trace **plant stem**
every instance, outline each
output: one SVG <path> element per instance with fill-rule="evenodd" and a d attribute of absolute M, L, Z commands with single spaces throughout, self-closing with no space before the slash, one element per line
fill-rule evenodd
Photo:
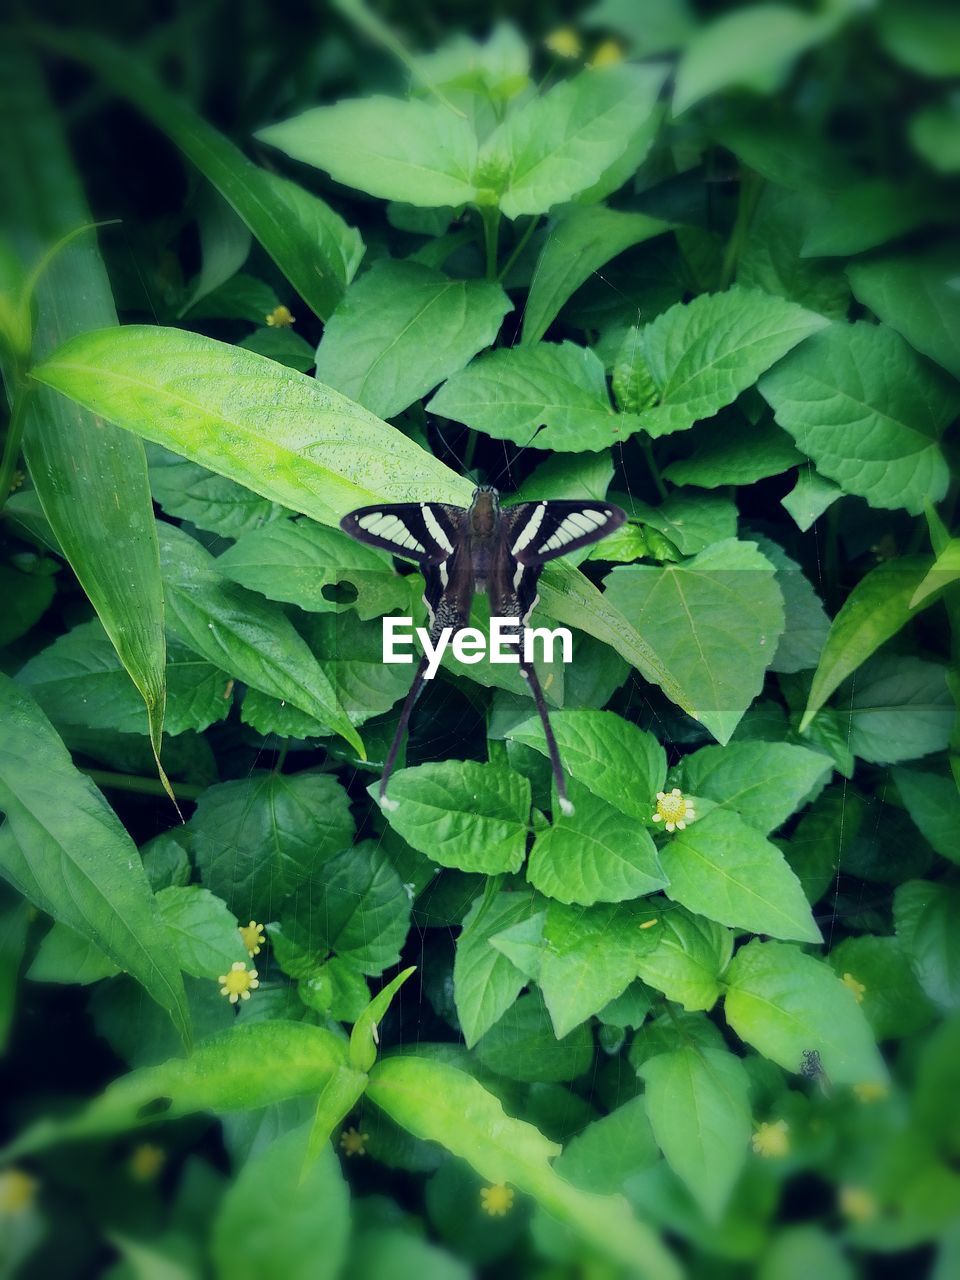
<path fill-rule="evenodd" d="M 726 246 L 721 268 L 719 286 L 721 290 L 727 289 L 732 282 L 745 244 L 763 185 L 763 179 L 751 170 L 743 169 L 741 176 L 737 215 Z"/>
<path fill-rule="evenodd" d="M 652 439 L 644 432 L 641 441 L 641 445 L 652 478 L 662 502 L 668 498 L 668 491 L 655 460 L 653 452 Z"/>
<path fill-rule="evenodd" d="M 80 770 L 101 788 L 132 792 L 147 795 L 153 795 L 166 798 L 167 794 L 159 779 L 145 777 L 95 769 Z M 176 784 L 176 792 L 179 798 L 185 800 L 196 800 L 204 793 L 205 787 L 181 782 Z"/>
<path fill-rule="evenodd" d="M 522 253 L 540 220 L 538 216 L 531 216 L 521 236 L 508 257 L 497 278 L 500 282 L 504 280 Z"/>
<path fill-rule="evenodd" d="M 486 263 L 486 280 L 491 281 L 497 280 L 497 251 L 500 214 L 499 209 L 493 206 L 483 206 L 481 210 L 481 217 L 483 222 Z"/>
<path fill-rule="evenodd" d="M 0 511 L 10 494 L 19 457 L 26 421 L 26 412 L 31 391 L 31 387 L 19 370 L 13 374 L 13 398 L 9 423 L 0 468 Z"/>

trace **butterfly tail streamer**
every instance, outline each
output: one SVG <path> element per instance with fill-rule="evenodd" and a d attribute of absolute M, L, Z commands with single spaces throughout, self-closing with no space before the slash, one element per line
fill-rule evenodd
<path fill-rule="evenodd" d="M 429 659 L 425 654 L 421 659 L 404 702 L 396 730 L 382 771 L 378 795 L 381 808 L 392 810 L 398 808 L 398 802 L 389 799 L 387 795 L 387 785 L 395 766 L 397 757 L 415 704 L 425 685 L 425 674 Z"/>
<path fill-rule="evenodd" d="M 520 673 L 530 688 L 544 731 L 560 809 L 565 816 L 571 816 L 574 812 L 574 806 L 567 796 L 559 750 L 549 718 L 548 710 L 538 676 L 532 663 L 525 663 L 521 658 Z"/>

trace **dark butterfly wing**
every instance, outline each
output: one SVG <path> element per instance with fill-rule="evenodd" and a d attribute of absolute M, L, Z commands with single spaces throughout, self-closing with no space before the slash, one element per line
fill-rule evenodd
<path fill-rule="evenodd" d="M 340 527 L 348 534 L 360 541 L 414 561 L 420 565 L 439 565 L 454 553 L 466 513 L 465 509 L 446 504 L 424 502 L 396 504 L 372 505 L 352 511 L 341 520 Z"/>
<path fill-rule="evenodd" d="M 508 530 L 508 550 L 521 566 L 540 565 L 597 541 L 611 533 L 625 521 L 626 515 L 622 509 L 605 501 L 544 500 L 539 502 L 524 503 L 502 511 Z"/>

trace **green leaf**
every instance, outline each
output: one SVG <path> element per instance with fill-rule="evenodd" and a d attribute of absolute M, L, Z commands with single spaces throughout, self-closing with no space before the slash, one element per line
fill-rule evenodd
<path fill-rule="evenodd" d="M 236 212 L 305 301 L 322 320 L 330 315 L 361 260 L 364 246 L 358 233 L 347 225 L 324 201 L 285 179 L 253 164 L 229 139 L 223 136 L 181 99 L 169 92 L 144 64 L 131 57 L 130 52 L 94 37 L 74 32 L 53 34 L 47 29 L 43 41 L 91 66 L 116 92 L 126 98 L 171 139 Z"/>
<path fill-rule="evenodd" d="M 240 1023 L 200 1044 L 189 1057 L 172 1059 L 159 1065 L 139 1069 L 122 1076 L 71 1118 L 41 1120 L 26 1130 L 3 1153 L 5 1159 L 39 1151 L 59 1143 L 107 1136 L 198 1112 L 230 1113 L 240 1111 L 255 1111 L 278 1101 L 318 1093 L 345 1059 L 345 1044 L 329 1030 L 304 1023 L 275 1020 L 250 1024 Z"/>
<path fill-rule="evenodd" d="M 839 319 L 846 316 L 850 300 L 850 289 L 841 270 L 834 263 L 800 257 L 801 251 L 816 200 L 804 193 L 767 183 L 760 194 L 747 238 L 737 264 L 737 283 L 791 300 L 821 315 Z"/>
<path fill-rule="evenodd" d="M 655 926 L 645 931 L 653 946 L 641 958 L 638 973 L 645 983 L 659 990 L 689 1012 L 712 1009 L 721 992 L 720 977 L 730 960 L 733 946 L 733 936 L 730 931 L 703 917 L 691 914 L 681 907 L 674 906 L 660 911 Z"/>
<path fill-rule="evenodd" d="M 550 1214 L 566 1223 L 605 1256 L 635 1272 L 643 1280 L 680 1280 L 680 1269 L 651 1230 L 636 1220 L 620 1197 L 592 1195 L 575 1187 L 554 1171 L 549 1162 L 560 1150 L 531 1125 L 507 1116 L 500 1102 L 473 1078 L 449 1064 L 406 1055 L 382 1060 L 372 1070 L 367 1096 L 401 1126 L 423 1139 L 436 1141 L 468 1162 L 487 1183 L 507 1183 L 534 1197 Z"/>
<path fill-rule="evenodd" d="M 785 1227 L 778 1232 L 765 1251 L 757 1273 L 758 1280 L 805 1280 L 813 1275 L 820 1280 L 855 1280 L 855 1272 L 842 1244 L 822 1228 L 812 1224 Z"/>
<path fill-rule="evenodd" d="M 366 1230 L 352 1241 L 350 1253 L 351 1269 L 347 1274 L 353 1280 L 360 1280 L 364 1277 L 375 1276 L 380 1280 L 411 1280 L 412 1276 L 424 1280 L 470 1280 L 473 1273 L 466 1264 L 450 1253 L 413 1234 L 405 1227 L 384 1227 L 373 1230 Z M 457 1223 L 458 1232 L 462 1234 L 464 1206 L 458 1204 Z M 448 1170 L 444 1168 L 442 1178 L 449 1178 Z M 486 1222 L 482 1225 L 489 1231 L 491 1227 Z"/>
<path fill-rule="evenodd" d="M 417 500 L 426 489 L 434 500 L 458 502 L 469 498 L 470 486 L 397 431 L 336 392 L 307 377 L 250 352 L 186 331 L 145 326 L 131 326 L 84 335 L 59 348 L 56 355 L 32 370 L 32 375 L 111 421 L 223 474 L 261 495 L 336 527 L 341 516 L 355 507 L 377 501 Z"/>
<path fill-rule="evenodd" d="M 0 620 L 0 646 L 5 647 L 30 631 L 48 609 L 54 598 L 56 586 L 53 574 L 44 572 L 25 573 L 9 566 L 0 566 L 0 596 L 6 603 L 5 615 Z M 143 704 L 141 699 L 138 707 L 141 723 L 143 718 Z"/>
<path fill-rule="evenodd" d="M 624 65 L 585 70 L 570 80 L 557 84 L 541 97 L 534 97 L 510 115 L 481 147 L 476 184 L 492 186 L 499 194 L 499 206 L 508 218 L 545 212 L 599 182 L 605 171 L 628 149 L 638 127 L 653 113 L 665 73 L 661 65 L 631 66 Z"/>
<path fill-rule="evenodd" d="M 233 675 L 265 693 L 286 700 L 329 727 L 361 752 L 363 744 L 338 701 L 331 683 L 291 623 L 280 610 L 263 604 L 257 597 L 221 577 L 215 560 L 201 545 L 175 526 L 163 524 L 159 529 L 169 627 L 179 640 L 213 664 L 222 665 Z"/>
<path fill-rule="evenodd" d="M 936 561 L 918 587 L 910 602 L 910 607 L 914 608 L 927 602 L 930 596 L 955 582 L 960 576 L 960 538 L 955 538 L 948 541 L 938 552 Z"/>
<path fill-rule="evenodd" d="M 412 965 L 403 970 L 381 989 L 358 1016 L 350 1037 L 349 1059 L 352 1067 L 357 1071 L 364 1072 L 368 1071 L 376 1059 L 377 1033 L 378 1024 L 383 1020 L 391 1005 L 394 995 L 416 970 Z"/>
<path fill-rule="evenodd" d="M 639 1070 L 646 1084 L 646 1110 L 656 1139 L 669 1164 L 711 1222 L 719 1221 L 745 1162 L 750 1131 L 749 1078 L 742 1062 L 726 1050 L 686 1045 L 673 1051 L 647 1059 Z"/>
<path fill-rule="evenodd" d="M 181 977 L 134 844 L 94 784 L 75 769 L 63 744 L 31 698 L 6 677 L 0 675 L 0 702 L 4 731 L 0 760 L 0 805 L 7 817 L 0 836 L 0 871 L 34 905 L 97 946 L 114 963 L 137 980 L 158 1004 L 169 1012 L 182 1038 L 189 1039 L 189 1018 Z"/>
<path fill-rule="evenodd" d="M 387 711 L 407 693 L 411 680 L 410 668 L 403 664 L 384 664 L 382 629 L 378 623 L 362 623 L 350 612 L 342 615 L 327 615 L 305 619 L 301 629 L 346 712 L 354 723 L 359 724 Z M 403 609 L 408 612 L 411 607 L 409 593 Z"/>
<path fill-rule="evenodd" d="M 802 889 L 779 849 L 734 812 L 720 809 L 709 813 L 675 834 L 659 853 L 668 881 L 666 895 L 691 910 L 726 925 L 778 937 L 817 943 L 822 938 Z"/>
<path fill-rule="evenodd" d="M 144 732 L 142 700 L 98 620 L 76 626 L 25 664 L 16 677 L 19 684 L 28 689 L 49 718 L 58 724 L 82 726 L 131 734 Z M 224 672 L 176 642 L 166 648 L 167 698 L 164 729 L 173 736 L 189 729 L 202 730 L 225 717 L 231 708 L 227 677 Z"/>
<path fill-rule="evenodd" d="M 816 668 L 830 629 L 830 622 L 820 598 L 797 562 L 786 554 L 779 544 L 761 536 L 757 540 L 759 548 L 776 567 L 776 579 L 784 597 L 785 619 L 784 631 L 771 664 L 771 671 L 790 674 Z"/>
<path fill-rule="evenodd" d="M 537 979 L 557 1037 L 561 1039 L 624 991 L 637 974 L 645 955 L 653 945 L 649 930 L 640 929 L 636 911 L 621 906 L 599 905 L 584 910 L 554 902 L 548 907 L 543 928 L 543 951 Z"/>
<path fill-rule="evenodd" d="M 216 568 L 228 578 L 271 599 L 292 603 L 309 612 L 325 613 L 354 608 L 363 620 L 393 612 L 403 613 L 411 604 L 410 582 L 397 573 L 388 554 L 370 548 L 341 532 L 307 520 L 279 519 L 244 534 L 216 560 Z M 342 603 L 333 587 L 346 582 L 356 589 L 356 600 Z"/>
<path fill-rule="evenodd" d="M 262 327 L 240 341 L 239 346 L 245 349 L 253 351 L 279 363 L 303 373 L 307 373 L 314 368 L 316 360 L 315 350 L 305 339 L 288 327 Z"/>
<path fill-rule="evenodd" d="M 654 892 L 666 883 L 651 835 L 638 821 L 610 805 L 579 783 L 571 780 L 567 791 L 576 809 L 572 815 L 565 815 L 556 810 L 553 824 L 537 835 L 527 868 L 527 879 L 542 893 L 561 902 L 591 905 L 597 902 L 620 902 Z"/>
<path fill-rule="evenodd" d="M 597 796 L 622 812 L 645 822 L 652 815 L 656 792 L 663 787 L 666 774 L 666 755 L 654 736 L 612 712 L 584 708 L 551 713 L 551 722 L 565 770 Z M 525 721 L 508 732 L 508 738 L 532 747 L 544 756 L 548 756 L 546 738 L 538 716 Z"/>
<path fill-rule="evenodd" d="M 454 996 L 459 1022 L 468 1048 L 472 1048 L 480 1038 L 510 1007 L 526 984 L 527 978 L 508 958 L 492 945 L 491 940 L 495 935 L 528 918 L 534 910 L 534 896 L 527 892 L 498 893 L 489 902 L 483 895 L 474 902 L 464 919 L 462 929 L 457 939 L 453 972 Z"/>
<path fill-rule="evenodd" d="M 805 468 L 798 469 L 796 484 L 791 492 L 781 499 L 781 503 L 791 516 L 799 529 L 806 533 L 818 518 L 842 495 L 842 490 L 831 481 L 820 476 L 813 469 L 808 461 Z"/>
<path fill-rule="evenodd" d="M 777 422 L 787 430 L 824 475 L 878 508 L 905 508 L 915 515 L 921 511 L 925 498 L 936 502 L 947 491 L 948 469 L 939 444 L 939 436 L 960 410 L 960 393 L 950 381 L 916 356 L 897 334 L 885 327 L 860 322 L 853 324 L 835 324 L 815 336 L 763 378 L 759 389 L 774 409 Z"/>
<path fill-rule="evenodd" d="M 912 879 L 896 889 L 894 897 L 894 917 L 897 936 L 909 958 L 915 975 L 927 996 L 942 1008 L 954 1010 L 960 1008 L 960 890 L 957 886 Z"/>
<path fill-rule="evenodd" d="M 347 1256 L 350 1231 L 350 1195 L 337 1158 L 329 1144 L 306 1163 L 310 1126 L 300 1126 L 252 1154 L 239 1170 L 220 1203 L 212 1227 L 210 1248 L 218 1280 L 307 1280 L 337 1280 Z"/>
<path fill-rule="evenodd" d="M 397 771 L 388 784 L 391 806 L 383 809 L 388 822 L 408 843 L 442 866 L 489 874 L 518 870 L 523 861 L 530 811 L 530 781 L 498 764 L 450 760 Z M 375 795 L 379 782 L 368 789 Z"/>
<path fill-rule="evenodd" d="M 622 1190 L 626 1179 L 657 1162 L 659 1157 L 643 1098 L 638 1096 L 587 1126 L 567 1144 L 555 1167 L 563 1177 L 586 1190 L 610 1194 Z"/>
<path fill-rule="evenodd" d="M 150 484 L 154 499 L 167 515 L 190 522 L 199 529 L 235 539 L 283 514 L 283 508 L 225 477 L 178 456 L 159 445 L 148 443 L 146 447 Z"/>
<path fill-rule="evenodd" d="M 321 957 L 332 951 L 342 960 L 363 974 L 376 976 L 398 961 L 410 922 L 411 898 L 385 852 L 374 841 L 364 841 L 324 863 L 322 883 L 307 894 L 299 894 L 288 902 L 282 917 L 283 932 L 296 945 Z"/>
<path fill-rule="evenodd" d="M 947 197 L 918 180 L 895 182 L 885 178 L 847 181 L 839 191 L 821 194 L 801 251 L 804 257 L 843 257 L 880 246 L 909 232 L 933 225 L 952 225 L 952 206 Z"/>
<path fill-rule="evenodd" d="M 694 555 L 716 542 L 736 536 L 737 509 L 730 497 L 710 494 L 692 494 L 674 491 L 657 507 L 619 493 L 609 495 L 627 510 L 629 517 L 655 529 L 667 537 L 684 556 Z"/>
<path fill-rule="evenodd" d="M 251 238 L 249 229 L 213 187 L 205 182 L 197 193 L 194 210 L 201 251 L 200 271 L 192 283 L 187 300 L 182 304 L 179 312 L 181 316 L 195 304 L 232 278 L 243 266 L 250 252 Z"/>
<path fill-rule="evenodd" d="M 456 207 L 476 200 L 477 139 L 468 119 L 438 102 L 400 99 L 377 95 L 361 99 L 345 99 L 332 106 L 313 108 L 278 124 L 260 130 L 256 136 L 295 159 L 327 171 L 336 181 L 386 200 L 399 201 L 419 207 Z"/>
<path fill-rule="evenodd" d="M 827 959 L 837 976 L 851 978 L 865 988 L 861 993 L 861 1008 L 878 1040 L 913 1036 L 933 1020 L 934 1012 L 911 970 L 909 958 L 896 937 L 862 935 L 858 937 L 848 937 L 832 949 Z"/>
<path fill-rule="evenodd" d="M 506 439 L 525 447 L 536 433 L 537 447 L 561 451 L 600 451 L 629 436 L 641 423 L 635 415 L 615 413 L 610 403 L 602 362 L 590 349 L 566 341 L 560 344 L 540 343 L 518 348 L 505 348 L 486 354 L 449 379 L 426 406 L 430 412 L 458 421 L 497 439 Z"/>
<path fill-rule="evenodd" d="M 920 831 L 938 853 L 960 866 L 960 794 L 953 778 L 931 773 L 899 768 L 892 771 L 893 780 L 911 818 Z"/>
<path fill-rule="evenodd" d="M 273 772 L 217 785 L 205 791 L 189 824 L 196 860 L 204 885 L 227 903 L 241 920 L 269 920 L 275 916 L 283 899 L 305 886 L 325 864 L 352 842 L 354 826 L 346 793 L 334 777 L 315 773 L 302 773 L 290 776 Z"/>
<path fill-rule="evenodd" d="M 58 542 L 145 703 L 152 748 L 159 761 L 165 697 L 164 613 L 157 545 L 143 447 L 138 441 L 42 388 L 36 388 L 27 407 L 23 451 L 43 511 Z M 34 261 L 42 250 L 91 220 L 66 145 L 31 56 L 10 41 L 0 77 L 6 96 L 0 104 L 0 117 L 6 126 L 0 134 L 0 220 L 9 231 L 25 261 Z M 43 271 L 35 289 L 38 313 L 33 342 L 33 358 L 40 360 L 69 338 L 95 326 L 116 325 L 116 314 L 107 276 L 92 233 L 65 244 Z M 9 366 L 3 370 L 9 395 L 17 383 Z"/>
<path fill-rule="evenodd" d="M 940 5 L 939 0 L 886 0 L 878 12 L 877 31 L 882 45 L 896 60 L 925 76 L 952 76 L 960 74 L 960 20 L 952 7 Z"/>
<path fill-rule="evenodd" d="M 669 670 L 682 692 L 683 705 L 722 742 L 728 741 L 747 707 L 762 687 L 764 673 L 775 653 L 783 625 L 783 603 L 771 563 L 750 543 L 729 539 L 717 543 L 683 564 L 659 567 L 634 565 L 615 568 L 605 581 L 605 596 L 642 634 L 655 651 L 669 655 Z"/>
<path fill-rule="evenodd" d="M 850 591 L 832 624 L 815 674 L 800 727 L 801 733 L 808 727 L 814 716 L 840 684 L 855 671 L 884 643 L 899 631 L 911 617 L 913 596 L 929 569 L 929 559 L 920 557 L 904 557 L 880 563 L 867 573 Z"/>
<path fill-rule="evenodd" d="M 239 933 L 237 919 L 228 909 L 223 901 L 208 890 L 195 885 L 182 887 L 171 886 L 157 893 L 157 903 L 161 917 L 170 934 L 171 945 L 180 968 L 195 977 L 214 979 L 229 971 L 232 964 L 238 961 L 247 964 L 248 956 Z"/>
<path fill-rule="evenodd" d="M 561 1082 L 574 1079 L 589 1069 L 593 1055 L 592 1034 L 587 1026 L 581 1024 L 561 1039 L 555 1036 L 549 1016 L 539 993 L 531 991 L 516 1001 L 493 1027 L 481 1038 L 476 1047 L 476 1055 L 483 1066 L 499 1075 L 523 1082 Z"/>
<path fill-rule="evenodd" d="M 659 235 L 669 229 L 669 223 L 641 214 L 624 212 L 599 206 L 572 206 L 560 211 L 550 228 L 535 268 L 523 314 L 522 342 L 530 344 L 539 341 L 575 290 L 608 262 L 628 248 Z"/>
<path fill-rule="evenodd" d="M 420 263 L 383 261 L 377 263 L 351 287 L 327 325 L 317 351 L 316 378 L 383 418 L 394 417 L 469 362 L 478 351 L 492 344 L 512 303 L 498 284 L 480 280 L 454 280 Z"/>
<path fill-rule="evenodd" d="M 960 101 L 954 92 L 913 115 L 909 122 L 908 132 L 913 149 L 926 161 L 929 166 L 941 174 L 952 175 L 960 170 L 960 146 L 958 142 L 958 124 L 960 120 Z"/>
<path fill-rule="evenodd" d="M 789 1072 L 799 1072 L 805 1052 L 819 1052 L 827 1076 L 835 1084 L 885 1081 L 886 1071 L 868 1024 L 852 993 L 824 962 L 806 954 L 794 945 L 753 940 L 738 951 L 727 971 L 726 1019 L 737 1035 Z"/>
<path fill-rule="evenodd" d="M 779 828 L 805 801 L 830 770 L 830 764 L 823 754 L 798 745 L 782 742 L 744 742 L 732 742 L 726 747 L 709 746 L 683 758 L 680 782 L 683 791 L 710 799 L 723 808 L 736 810 L 748 825 L 765 834 Z"/>
<path fill-rule="evenodd" d="M 730 87 L 743 87 L 768 95 L 781 87 L 792 65 L 801 54 L 831 34 L 834 24 L 827 15 L 816 16 L 782 4 L 766 3 L 725 13 L 695 33 L 684 51 L 678 67 L 673 100 L 673 115 L 678 116 L 703 99 Z"/>
<path fill-rule="evenodd" d="M 788 435 L 769 421 L 763 420 L 753 424 L 746 421 L 734 422 L 718 433 L 713 422 L 695 429 L 686 444 L 690 456 L 671 462 L 662 474 L 677 485 L 694 485 L 710 489 L 728 485 L 746 485 L 783 472 L 804 461 L 803 455 L 798 451 Z"/>
<path fill-rule="evenodd" d="M 120 970 L 89 937 L 82 936 L 65 924 L 55 922 L 40 943 L 26 976 L 33 981 L 54 983 L 87 985 L 118 974 Z"/>
<path fill-rule="evenodd" d="M 642 414 L 644 428 L 654 437 L 689 428 L 697 421 L 711 416 L 730 403 L 795 346 L 828 323 L 825 319 L 791 302 L 753 290 L 734 287 L 722 293 L 701 295 L 690 302 L 674 305 L 640 332 L 635 360 L 647 368 L 658 390 L 660 403 Z"/>
<path fill-rule="evenodd" d="M 960 357 L 951 336 L 960 324 L 960 294 L 953 284 L 960 272 L 960 257 L 955 248 L 934 247 L 851 263 L 846 269 L 854 294 L 886 324 L 895 330 L 917 350 L 931 357 L 956 377 L 960 377 Z"/>
<path fill-rule="evenodd" d="M 879 655 L 864 666 L 838 694 L 841 733 L 856 756 L 875 764 L 895 764 L 943 750 L 948 745 L 955 716 L 955 707 L 947 682 L 947 668 L 909 656 Z"/>

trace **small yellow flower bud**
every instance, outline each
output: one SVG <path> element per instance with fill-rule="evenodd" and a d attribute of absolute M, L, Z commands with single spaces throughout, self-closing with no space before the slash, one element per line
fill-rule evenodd
<path fill-rule="evenodd" d="M 266 324 L 270 327 L 291 327 L 295 322 L 295 318 L 292 314 L 287 306 L 280 304 L 269 313 L 265 317 Z"/>
<path fill-rule="evenodd" d="M 581 42 L 576 32 L 571 27 L 564 27 L 556 30 L 546 37 L 544 44 L 547 50 L 559 57 L 565 59 L 575 59 L 581 54 Z"/>
<path fill-rule="evenodd" d="M 346 1157 L 350 1157 L 354 1155 L 362 1156 L 366 1154 L 366 1144 L 369 1139 L 369 1134 L 360 1132 L 352 1126 L 342 1132 L 339 1139 L 339 1144 Z"/>
<path fill-rule="evenodd" d="M 889 1088 L 886 1083 L 880 1082 L 867 1081 L 853 1084 L 853 1091 L 856 1097 L 864 1104 L 883 1099 L 889 1095 Z"/>
<path fill-rule="evenodd" d="M 663 822 L 666 831 L 671 833 L 675 830 L 685 830 L 687 824 L 694 821 L 696 817 L 693 807 L 683 796 L 679 788 L 674 788 L 670 793 L 658 792 L 656 796 L 657 803 L 653 818 L 654 823 Z"/>
<path fill-rule="evenodd" d="M 128 1165 L 131 1177 L 138 1182 L 148 1182 L 154 1179 L 166 1162 L 166 1152 L 161 1148 L 149 1143 L 142 1143 L 135 1148 L 131 1154 Z"/>
<path fill-rule="evenodd" d="M 261 947 L 265 940 L 263 925 L 251 920 L 247 926 L 238 926 L 243 944 L 251 958 L 260 953 Z"/>
<path fill-rule="evenodd" d="M 790 1150 L 789 1125 L 785 1120 L 781 1119 L 773 1122 L 763 1122 L 754 1133 L 751 1140 L 753 1151 L 758 1155 L 765 1158 L 778 1158 L 788 1155 Z"/>
<path fill-rule="evenodd" d="M 859 1004 L 863 1002 L 863 996 L 867 989 L 865 985 L 860 982 L 849 972 L 845 972 L 842 976 L 841 981 L 853 994 L 856 1001 Z"/>
<path fill-rule="evenodd" d="M 586 65 L 592 69 L 597 69 L 623 62 L 623 51 L 620 45 L 614 40 L 610 39 L 602 42 L 595 51 L 593 57 Z"/>
<path fill-rule="evenodd" d="M 504 1184 L 495 1184 L 488 1187 L 483 1187 L 480 1192 L 482 1209 L 491 1216 L 504 1216 L 512 1209 L 514 1198 L 514 1191 Z"/>
<path fill-rule="evenodd" d="M 866 1223 L 877 1217 L 879 1211 L 879 1207 L 872 1193 L 862 1186 L 846 1185 L 839 1189 L 838 1198 L 838 1206 L 843 1216 L 854 1223 Z"/>

